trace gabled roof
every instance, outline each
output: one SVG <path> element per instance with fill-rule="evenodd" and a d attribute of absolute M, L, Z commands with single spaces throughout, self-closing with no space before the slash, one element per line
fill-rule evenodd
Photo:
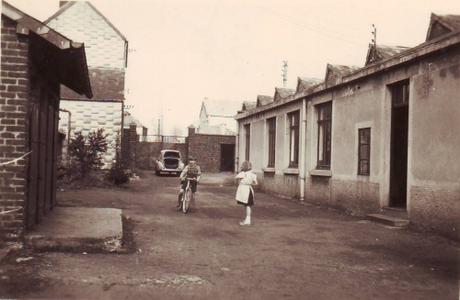
<path fill-rule="evenodd" d="M 325 79 L 326 88 L 327 87 L 337 84 L 341 82 L 343 77 L 347 75 L 352 73 L 357 70 L 361 68 L 357 66 L 336 65 L 328 64 L 327 65 Z"/>
<path fill-rule="evenodd" d="M 257 107 L 257 102 L 248 101 L 244 101 L 242 105 L 242 111 L 246 111 Z"/>
<path fill-rule="evenodd" d="M 44 23 L 47 24 L 52 20 L 58 17 L 59 16 L 68 9 L 78 2 L 83 2 L 85 3 L 97 13 L 124 41 L 127 41 L 127 39 L 110 21 L 95 7 L 88 1 L 69 1 L 64 5 L 55 13 L 46 20 L 45 19 Z"/>
<path fill-rule="evenodd" d="M 276 87 L 274 97 L 273 97 L 275 102 L 278 101 L 288 98 L 292 96 L 296 93 L 296 90 L 293 89 L 283 88 Z"/>
<path fill-rule="evenodd" d="M 427 32 L 426 41 L 432 40 L 432 39 L 436 38 L 441 35 L 457 31 L 460 31 L 460 15 L 437 15 L 432 12 L 430 20 L 430 24 Z"/>
<path fill-rule="evenodd" d="M 401 46 L 397 46 L 379 45 L 375 46 L 374 44 L 369 44 L 369 46 L 366 58 L 365 66 L 391 57 L 392 56 L 400 53 L 406 50 L 410 49 L 410 47 Z"/>
<path fill-rule="evenodd" d="M 302 92 L 310 89 L 315 86 L 319 84 L 324 81 L 322 79 L 306 77 L 298 77 L 297 84 L 296 93 Z"/>
<path fill-rule="evenodd" d="M 57 76 L 60 82 L 76 92 L 80 94 L 84 94 L 89 98 L 93 97 L 89 77 L 84 44 L 74 42 L 58 32 L 47 26 L 43 23 L 21 11 L 4 0 L 1 13 L 16 23 L 16 30 L 18 34 L 29 35 L 31 40 L 36 41 L 45 41 L 54 48 L 48 52 L 54 52 L 54 49 L 58 49 L 58 54 L 47 57 L 43 52 L 37 60 L 52 59 L 59 61 L 55 64 Z M 49 62 L 45 62 L 46 67 L 49 67 Z"/>
<path fill-rule="evenodd" d="M 257 95 L 257 103 L 256 105 L 257 107 L 265 105 L 270 103 L 273 102 L 273 97 L 265 95 Z"/>
<path fill-rule="evenodd" d="M 211 100 L 206 98 L 205 99 L 202 103 L 202 110 L 204 109 L 208 117 L 234 117 L 237 113 L 241 104 L 238 102 L 229 101 Z"/>

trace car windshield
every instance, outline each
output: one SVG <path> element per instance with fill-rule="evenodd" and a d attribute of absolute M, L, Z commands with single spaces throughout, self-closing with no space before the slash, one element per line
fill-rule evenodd
<path fill-rule="evenodd" d="M 180 156 L 179 152 L 165 152 L 164 155 L 165 158 L 180 158 Z"/>

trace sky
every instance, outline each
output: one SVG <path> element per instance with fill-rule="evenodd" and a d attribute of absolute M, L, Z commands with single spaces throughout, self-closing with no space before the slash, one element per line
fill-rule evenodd
<path fill-rule="evenodd" d="M 297 76 L 324 78 L 326 63 L 363 66 L 371 37 L 372 23 L 377 27 L 377 44 L 388 45 L 414 46 L 424 42 L 431 12 L 438 14 L 460 14 L 460 0 L 390 0 L 380 1 L 358 0 L 314 0 L 156 0 L 92 0 L 93 4 L 126 36 L 129 42 L 129 55 L 125 91 L 126 101 L 131 113 L 153 132 L 159 116 L 163 114 L 164 134 L 186 134 L 186 127 L 196 121 L 204 98 L 226 101 L 255 101 L 258 94 L 273 95 L 275 87 L 282 87 L 282 61 L 288 60 L 287 88 L 296 88 Z M 44 20 L 58 9 L 59 0 L 9 0 L 8 2 L 39 20 Z"/>

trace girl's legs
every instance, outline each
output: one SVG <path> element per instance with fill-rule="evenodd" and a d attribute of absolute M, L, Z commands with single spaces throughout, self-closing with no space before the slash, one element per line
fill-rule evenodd
<path fill-rule="evenodd" d="M 246 218 L 244 222 L 247 224 L 251 224 L 251 213 L 252 211 L 251 206 L 246 206 Z"/>
<path fill-rule="evenodd" d="M 251 223 L 251 208 L 250 206 L 246 206 L 246 219 L 245 217 L 244 221 L 240 222 L 240 225 L 250 225 Z"/>

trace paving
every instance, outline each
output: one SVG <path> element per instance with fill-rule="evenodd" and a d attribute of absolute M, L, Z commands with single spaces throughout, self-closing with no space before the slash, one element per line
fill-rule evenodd
<path fill-rule="evenodd" d="M 61 207 L 57 206 L 50 214 L 49 213 L 39 225 L 26 235 L 25 241 L 27 246 L 36 250 L 76 251 L 95 252 L 106 251 L 111 252 L 116 251 L 121 248 L 122 232 L 122 210 L 113 208 L 78 207 Z"/>
<path fill-rule="evenodd" d="M 190 214 L 183 214 L 175 209 L 179 180 L 175 177 L 158 177 L 147 174 L 127 188 L 102 189 L 97 188 L 60 192 L 58 196 L 60 205 L 83 207 L 100 207 L 121 209 L 126 217 L 125 230 L 132 252 L 125 254 L 37 252 L 23 254 L 22 260 L 2 263 L 0 270 L 0 296 L 13 298 L 80 299 L 428 299 L 459 299 L 459 244 L 435 235 L 379 224 L 324 207 L 299 203 L 260 192 L 256 192 L 252 226 L 242 227 L 238 225 L 245 211 L 233 201 L 236 187 L 221 185 L 199 185 L 196 211 Z"/>

